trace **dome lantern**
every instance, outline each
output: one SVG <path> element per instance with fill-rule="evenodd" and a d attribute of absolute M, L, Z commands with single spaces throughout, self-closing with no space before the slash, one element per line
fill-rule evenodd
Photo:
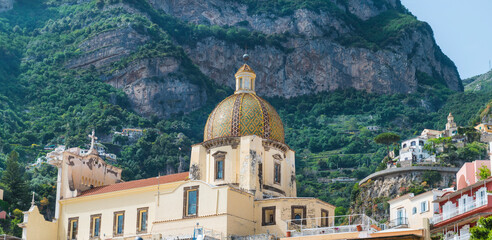
<path fill-rule="evenodd" d="M 284 143 L 285 139 L 283 123 L 275 109 L 265 100 L 256 95 L 255 88 L 255 82 L 256 74 L 249 65 L 243 64 L 235 75 L 236 81 L 236 89 L 233 95 L 228 97 L 218 104 L 209 116 L 204 131 L 204 141 L 225 137 L 236 137 L 252 135 L 256 135 L 266 139 Z M 249 57 L 246 53 L 244 57 L 246 61 Z"/>
<path fill-rule="evenodd" d="M 236 73 L 235 75 L 236 81 L 236 88 L 235 93 L 255 93 L 255 81 L 256 75 L 255 73 L 250 66 L 245 63 Z M 243 58 L 246 63 L 249 59 L 249 55 L 244 53 Z"/>

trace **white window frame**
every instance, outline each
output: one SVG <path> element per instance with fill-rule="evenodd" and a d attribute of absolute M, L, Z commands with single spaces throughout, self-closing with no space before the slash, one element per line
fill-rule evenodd
<path fill-rule="evenodd" d="M 405 208 L 401 207 L 403 208 L 398 208 L 397 211 L 397 217 L 396 221 L 397 226 L 405 224 L 406 213 Z"/>
<path fill-rule="evenodd" d="M 428 201 L 422 201 L 420 204 L 421 209 L 420 213 L 424 213 L 428 211 L 429 211 Z"/>
<path fill-rule="evenodd" d="M 481 187 L 476 193 L 476 207 L 486 205 L 488 203 L 487 188 L 485 187 Z"/>

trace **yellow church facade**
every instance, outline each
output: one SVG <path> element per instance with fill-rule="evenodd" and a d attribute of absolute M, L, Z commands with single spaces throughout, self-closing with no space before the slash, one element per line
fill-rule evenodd
<path fill-rule="evenodd" d="M 49 162 L 58 168 L 57 201 L 54 221 L 45 221 L 34 204 L 25 214 L 23 223 L 19 224 L 23 229 L 23 239 L 29 240 L 78 239 L 134 239 L 139 236 L 145 239 L 207 238 L 224 239 L 229 237 L 268 234 L 284 237 L 288 235 L 287 230 L 296 225 L 307 227 L 329 226 L 333 220 L 335 207 L 318 199 L 297 197 L 295 166 L 295 152 L 285 144 L 283 124 L 278 114 L 270 104 L 255 94 L 255 72 L 245 63 L 236 74 L 236 92 L 218 104 L 209 116 L 204 132 L 204 142 L 192 146 L 189 172 L 126 182 L 121 181 L 121 169 L 106 163 L 94 149 L 94 133 L 90 150 L 86 151 L 76 148 L 56 151 L 48 155 Z M 305 219 L 318 219 L 307 223 Z"/>

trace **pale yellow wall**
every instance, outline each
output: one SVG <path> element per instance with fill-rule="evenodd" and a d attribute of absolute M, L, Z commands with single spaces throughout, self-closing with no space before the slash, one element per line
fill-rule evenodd
<path fill-rule="evenodd" d="M 33 206 L 30 210 L 24 213 L 24 223 L 20 224 L 23 229 L 23 234 L 22 236 L 23 240 L 52 240 L 56 239 L 57 223 L 48 221 L 45 220 L 43 215 L 41 215 L 37 206 Z"/>
<path fill-rule="evenodd" d="M 218 187 L 210 185 L 202 181 L 189 181 L 173 189 L 169 189 L 169 191 L 161 191 L 158 210 L 159 215 L 155 218 L 155 225 L 153 231 L 157 233 L 161 233 L 165 235 L 186 237 L 191 233 L 197 223 L 208 229 L 212 229 L 216 232 L 227 236 L 227 214 L 228 186 L 220 186 Z M 184 188 L 189 187 L 194 187 L 198 185 L 198 216 L 190 218 L 183 218 Z"/>
<path fill-rule="evenodd" d="M 279 236 L 285 236 L 287 229 L 287 221 L 292 219 L 291 206 L 306 206 L 306 223 L 307 227 L 321 226 L 320 219 L 314 219 L 321 217 L 321 209 L 327 210 L 330 221 L 327 223 L 330 225 L 334 216 L 335 206 L 313 198 L 274 198 L 272 199 L 268 199 L 255 202 L 255 211 L 256 225 L 259 233 L 267 233 L 267 231 L 278 235 Z M 274 225 L 262 226 L 262 208 L 274 206 L 276 207 L 276 224 Z"/>
<path fill-rule="evenodd" d="M 491 125 L 482 123 L 480 124 L 476 126 L 475 125 L 475 129 L 476 129 L 482 132 L 492 133 L 492 129 Z"/>
<path fill-rule="evenodd" d="M 296 185 L 293 176 L 295 176 L 295 153 L 289 149 L 285 152 L 274 147 L 269 147 L 265 149 L 262 138 L 254 135 L 239 137 L 239 144 L 236 146 L 228 145 L 215 147 L 207 149 L 201 144 L 193 146 L 190 171 L 197 165 L 200 170 L 200 180 L 216 185 L 233 184 L 239 188 L 255 194 L 256 199 L 262 199 L 264 194 L 271 196 L 279 196 L 296 197 Z M 224 180 L 217 180 L 215 174 L 215 159 L 213 155 L 219 152 L 225 152 L 224 171 Z M 274 183 L 274 163 L 277 162 L 281 165 L 281 184 Z M 268 189 L 260 188 L 258 172 L 260 161 L 263 166 L 263 185 L 270 186 Z M 252 151 L 257 153 L 258 158 L 252 159 Z M 274 159 L 274 155 L 281 156 L 281 160 Z M 281 191 L 270 190 L 271 188 L 276 188 Z"/>
<path fill-rule="evenodd" d="M 219 185 L 229 183 L 238 183 L 238 173 L 237 169 L 239 169 L 238 162 L 239 157 L 238 156 L 238 149 L 234 149 L 230 146 L 223 146 L 212 149 L 205 159 L 207 171 L 207 177 L 205 181 L 211 183 L 215 185 Z M 215 168 L 215 159 L 213 155 L 218 152 L 226 152 L 224 163 L 224 180 L 216 179 Z"/>
<path fill-rule="evenodd" d="M 193 234 L 193 230 L 199 223 L 199 227 L 202 227 L 209 231 L 213 230 L 218 235 L 226 236 L 227 228 L 227 215 L 221 214 L 222 215 L 205 216 L 196 218 L 180 219 L 176 221 L 160 222 L 156 222 L 154 226 L 153 232 L 162 234 L 163 237 L 184 238 L 190 238 Z"/>
<path fill-rule="evenodd" d="M 193 178 L 194 176 L 192 175 L 193 171 L 193 167 L 198 169 L 199 178 L 195 178 L 194 180 L 201 180 L 205 181 L 206 175 L 205 168 L 206 170 L 206 161 L 203 160 L 207 158 L 207 149 L 200 144 L 199 144 L 192 146 L 192 148 L 190 162 L 190 177 Z"/>
<path fill-rule="evenodd" d="M 406 197 L 399 199 L 395 199 L 389 202 L 390 204 L 390 221 L 397 219 L 397 210 L 403 208 L 405 212 L 405 216 L 408 220 L 408 227 L 414 229 L 418 229 L 427 228 L 424 224 L 424 219 L 430 219 L 434 214 L 435 206 L 436 204 L 431 202 L 436 199 L 436 195 L 442 195 L 442 192 L 438 191 L 429 191 L 413 197 Z M 423 201 L 427 202 L 429 210 L 425 212 L 421 212 L 421 202 L 425 202 Z M 413 214 L 412 210 L 415 206 L 417 210 L 416 214 Z"/>
<path fill-rule="evenodd" d="M 197 186 L 199 187 L 198 198 L 198 216 L 207 216 L 226 212 L 227 208 L 227 186 L 216 187 L 208 184 L 202 181 L 189 181 L 168 192 L 161 191 L 159 208 L 159 215 L 156 219 L 156 221 L 166 221 L 179 219 L 183 219 L 183 206 L 184 188 Z"/>
<path fill-rule="evenodd" d="M 150 232 L 153 226 L 153 222 L 156 217 L 156 203 L 157 185 L 152 186 L 127 190 L 103 194 L 93 195 L 69 199 L 62 201 L 61 208 L 61 216 L 59 222 L 59 226 L 58 235 L 59 239 L 65 239 L 67 235 L 68 222 L 68 218 L 79 217 L 79 222 L 78 239 L 89 239 L 90 233 L 90 216 L 96 214 L 102 214 L 101 219 L 101 235 L 103 239 L 113 237 L 113 222 L 114 212 L 121 211 L 125 211 L 124 224 L 124 236 L 131 236 L 136 234 L 137 212 L 138 208 L 148 207 L 148 231 Z M 176 182 L 159 186 L 164 191 L 175 188 L 182 182 Z"/>
<path fill-rule="evenodd" d="M 254 220 L 253 213 L 254 199 L 252 195 L 232 188 L 228 186 L 213 186 L 201 181 L 190 181 L 182 185 L 171 191 L 161 193 L 160 198 L 160 207 L 158 207 L 159 216 L 158 214 L 154 228 L 154 232 L 163 233 L 163 236 L 176 236 L 187 237 L 198 222 L 201 227 L 209 230 L 213 230 L 218 234 L 222 234 L 222 236 L 239 235 L 248 235 L 254 232 Z M 198 216 L 191 218 L 183 218 L 183 204 L 184 188 L 198 186 L 199 191 L 198 208 Z"/>
<path fill-rule="evenodd" d="M 257 217 L 254 210 L 255 205 L 254 202 L 254 196 L 251 194 L 239 191 L 229 187 L 228 196 L 227 206 L 228 220 L 227 224 L 228 226 L 228 235 L 238 235 L 240 236 L 256 234 L 255 221 L 257 221 Z"/>
<path fill-rule="evenodd" d="M 285 197 L 296 197 L 296 182 L 292 180 L 292 176 L 295 175 L 295 154 L 292 150 L 288 150 L 285 154 L 281 151 L 275 148 L 271 148 L 264 152 L 265 160 L 263 165 L 264 169 L 264 184 L 270 186 L 277 188 L 285 192 Z M 281 180 L 280 184 L 274 183 L 274 164 L 278 162 L 281 166 Z M 281 195 L 273 191 L 264 190 L 269 194 L 276 196 L 281 196 Z M 283 158 L 281 161 L 274 159 L 273 155 L 279 155 Z"/>

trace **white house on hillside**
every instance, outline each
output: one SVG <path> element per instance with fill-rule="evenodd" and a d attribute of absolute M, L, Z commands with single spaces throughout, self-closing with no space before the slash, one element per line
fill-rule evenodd
<path fill-rule="evenodd" d="M 424 149 L 425 144 L 427 143 L 427 139 L 419 136 L 415 138 L 409 139 L 401 143 L 401 148 L 399 152 L 399 156 L 400 162 L 408 161 L 415 162 L 435 162 L 436 160 L 435 155 L 430 154 L 427 150 Z"/>

